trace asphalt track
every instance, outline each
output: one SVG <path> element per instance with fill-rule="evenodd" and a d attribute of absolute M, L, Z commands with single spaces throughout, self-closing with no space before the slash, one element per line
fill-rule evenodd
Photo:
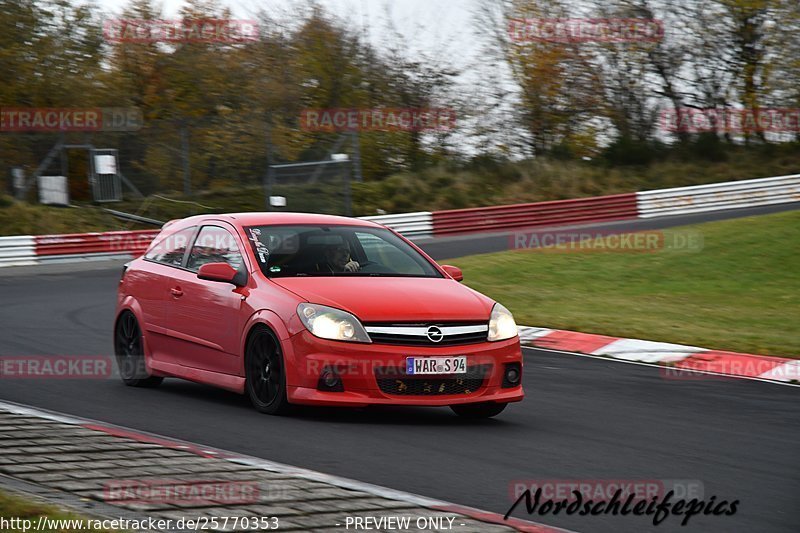
<path fill-rule="evenodd" d="M 461 421 L 445 409 L 391 408 L 356 410 L 304 409 L 289 419 L 258 415 L 241 396 L 186 382 L 169 379 L 157 390 L 130 389 L 113 380 L 0 380 L 0 398 L 152 432 L 501 513 L 510 507 L 510 485 L 520 480 L 630 480 L 687 479 L 702 481 L 705 497 L 740 501 L 738 513 L 731 517 L 696 516 L 682 529 L 674 516 L 655 528 L 648 517 L 531 516 L 536 521 L 585 532 L 644 531 L 797 532 L 800 504 L 798 389 L 753 381 L 712 379 L 696 380 L 663 379 L 656 368 L 525 349 L 527 400 L 512 406 L 496 419 L 478 422 Z M 95 355 L 110 353 L 115 288 L 119 275 L 119 262 L 0 269 L 0 355 Z M 459 252 L 451 243 L 468 243 L 460 248 L 473 254 L 476 240 L 457 239 L 428 248 L 438 260 Z M 520 508 L 514 516 L 527 518 Z"/>

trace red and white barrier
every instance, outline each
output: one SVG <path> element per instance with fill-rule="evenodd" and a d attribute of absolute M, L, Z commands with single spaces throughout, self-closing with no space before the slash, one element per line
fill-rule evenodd
<path fill-rule="evenodd" d="M 800 174 L 768 178 L 746 180 L 641 192 L 637 193 L 638 217 L 648 218 L 731 209 L 746 207 L 752 207 L 800 201 Z"/>
<path fill-rule="evenodd" d="M 9 237 L 0 237 L 0 267 L 7 266 L 24 266 L 36 264 L 35 236 L 11 236 Z"/>
<path fill-rule="evenodd" d="M 141 255 L 145 251 L 152 240 L 161 230 L 143 230 L 141 231 L 122 231 L 95 233 L 39 236 L 35 238 L 35 252 L 39 262 L 62 260 L 68 260 L 78 258 L 115 258 Z"/>
<path fill-rule="evenodd" d="M 67 262 L 94 259 L 119 259 L 136 257 L 144 252 L 160 230 L 146 230 L 142 231 L 122 231 L 80 234 L 0 237 L 0 267 L 9 266 L 26 266 L 52 262 Z"/>
<path fill-rule="evenodd" d="M 588 224 L 642 218 L 649 218 L 759 206 L 800 201 L 800 174 L 729 182 L 597 197 L 521 204 L 390 215 L 362 218 L 386 225 L 411 238 L 435 237 L 490 232 L 499 232 L 511 229 Z"/>
<path fill-rule="evenodd" d="M 433 212 L 433 232 L 435 236 L 497 231 L 516 228 L 585 224 L 638 218 L 636 193 L 618 195 L 512 205 L 474 208 Z"/>
<path fill-rule="evenodd" d="M 409 238 L 418 238 L 429 237 L 433 235 L 433 213 L 429 212 L 416 212 L 412 213 L 359 217 L 362 219 L 378 223 L 391 228 Z"/>
<path fill-rule="evenodd" d="M 643 218 L 647 218 L 767 205 L 800 201 L 800 174 L 784 176 L 607 196 L 511 205 L 361 217 L 390 227 L 412 239 L 504 231 L 509 229 L 577 225 Z M 0 267 L 37 264 L 47 262 L 133 257 L 142 254 L 160 230 L 146 230 L 62 235 L 0 237 Z"/>

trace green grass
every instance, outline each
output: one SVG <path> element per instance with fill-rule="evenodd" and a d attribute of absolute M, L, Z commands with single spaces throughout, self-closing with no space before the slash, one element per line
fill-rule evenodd
<path fill-rule="evenodd" d="M 784 213 L 688 226 L 675 229 L 702 232 L 703 248 L 700 252 L 610 253 L 593 252 L 549 253 L 535 250 L 513 251 L 462 258 L 451 262 L 463 269 L 468 285 L 498 300 L 511 309 L 520 324 L 686 344 L 716 349 L 800 358 L 800 210 Z"/>
<path fill-rule="evenodd" d="M 35 528 L 40 517 L 45 517 L 57 520 L 85 520 L 84 517 L 62 510 L 56 507 L 5 492 L 0 491 L 0 516 L 7 520 L 17 518 L 31 521 L 31 531 Z M 80 531 L 88 531 L 105 532 L 109 530 L 71 528 L 67 527 L 59 529 L 51 529 L 47 531 L 56 531 L 60 533 L 70 533 Z M 0 528 L 0 533 L 20 533 L 21 528 Z"/>
<path fill-rule="evenodd" d="M 133 224 L 116 218 L 93 206 L 85 206 L 78 208 L 65 208 L 36 205 L 12 201 L 6 197 L 0 197 L 0 236 L 19 235 L 39 235 L 134 229 L 152 229 L 156 227 Z"/>

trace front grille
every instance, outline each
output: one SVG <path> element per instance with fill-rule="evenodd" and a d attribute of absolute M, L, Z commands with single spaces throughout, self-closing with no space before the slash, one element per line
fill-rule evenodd
<path fill-rule="evenodd" d="M 491 365 L 478 365 L 468 367 L 466 374 L 457 374 L 446 376 L 407 376 L 403 367 L 380 367 L 375 370 L 376 380 L 381 391 L 386 394 L 404 396 L 425 396 L 474 394 L 482 387 L 491 370 Z"/>
<path fill-rule="evenodd" d="M 488 333 L 488 325 L 484 323 L 476 323 L 448 323 L 426 324 L 365 324 L 365 328 L 373 342 L 379 344 L 419 346 L 447 346 L 473 344 L 486 342 Z M 431 327 L 437 327 L 444 333 L 441 341 L 435 342 L 427 336 L 426 331 Z M 460 332 L 458 328 L 472 330 L 474 331 Z"/>

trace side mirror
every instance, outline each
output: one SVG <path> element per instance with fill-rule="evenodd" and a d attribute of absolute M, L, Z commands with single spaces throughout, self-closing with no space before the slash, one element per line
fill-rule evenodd
<path fill-rule="evenodd" d="M 462 270 L 457 267 L 449 265 L 441 265 L 442 269 L 451 277 L 455 280 L 461 282 L 463 279 L 463 274 Z"/>
<path fill-rule="evenodd" d="M 216 263 L 211 263 L 203 264 L 199 269 L 197 273 L 197 278 L 205 280 L 218 282 L 231 283 L 239 286 L 237 282 L 238 272 L 232 266 L 227 263 L 221 262 Z"/>

